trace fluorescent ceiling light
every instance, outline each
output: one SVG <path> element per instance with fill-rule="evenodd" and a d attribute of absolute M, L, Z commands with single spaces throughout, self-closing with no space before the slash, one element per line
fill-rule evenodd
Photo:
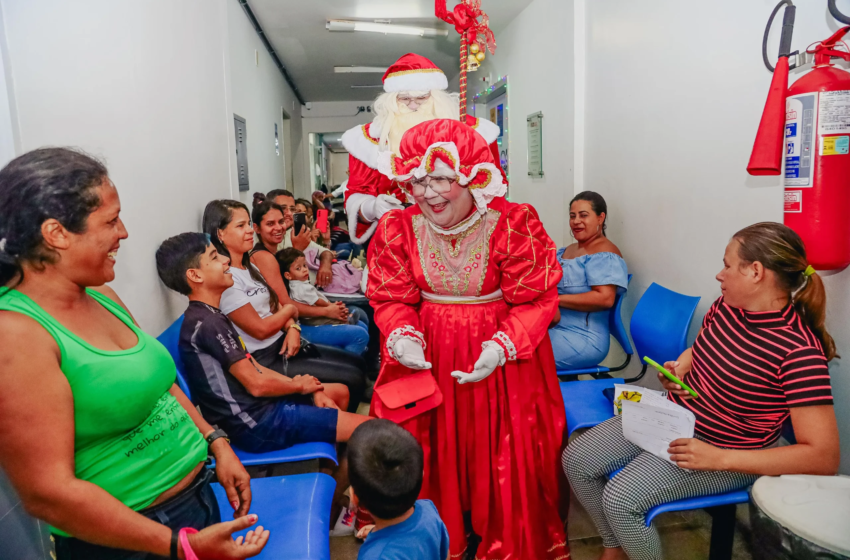
<path fill-rule="evenodd" d="M 386 72 L 388 68 L 386 67 L 362 66 L 334 66 L 334 73 L 380 73 L 382 74 Z"/>
<path fill-rule="evenodd" d="M 326 28 L 330 31 L 343 31 L 347 32 L 354 31 L 376 32 L 377 33 L 411 35 L 424 37 L 439 36 L 448 36 L 448 30 L 441 30 L 437 29 L 381 23 L 341 20 L 331 20 L 326 23 Z"/>
<path fill-rule="evenodd" d="M 353 89 L 365 89 L 382 88 L 383 86 L 382 84 L 379 84 L 375 85 L 351 85 L 350 88 Z"/>

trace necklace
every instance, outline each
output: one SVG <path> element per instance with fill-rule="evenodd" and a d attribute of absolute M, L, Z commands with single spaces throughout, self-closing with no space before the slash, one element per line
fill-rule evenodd
<path fill-rule="evenodd" d="M 429 249 L 444 267 L 439 273 L 445 289 L 455 295 L 461 295 L 468 290 L 472 266 L 476 259 L 476 255 L 480 253 L 486 240 L 487 227 L 482 226 L 487 223 L 486 213 L 459 233 L 451 235 L 440 234 L 432 228 L 427 228 Z M 466 246 L 472 247 L 468 256 L 459 254 L 467 237 L 473 237 Z"/>

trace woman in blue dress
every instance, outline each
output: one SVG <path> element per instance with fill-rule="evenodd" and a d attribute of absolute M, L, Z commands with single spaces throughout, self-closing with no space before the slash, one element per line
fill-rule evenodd
<path fill-rule="evenodd" d="M 605 199 L 595 192 L 585 191 L 575 196 L 570 203 L 570 230 L 576 242 L 559 250 L 557 256 L 563 270 L 563 278 L 558 286 L 559 300 L 559 310 L 549 331 L 558 370 L 571 370 L 596 366 L 607 356 L 610 342 L 608 317 L 618 294 L 625 292 L 628 286 L 628 270 L 619 250 L 605 235 L 607 211 Z"/>

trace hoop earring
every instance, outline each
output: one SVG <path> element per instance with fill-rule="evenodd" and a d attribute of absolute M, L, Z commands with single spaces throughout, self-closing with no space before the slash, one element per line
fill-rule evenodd
<path fill-rule="evenodd" d="M 571 228 L 570 227 L 569 233 L 571 238 L 575 239 L 574 235 Z"/>

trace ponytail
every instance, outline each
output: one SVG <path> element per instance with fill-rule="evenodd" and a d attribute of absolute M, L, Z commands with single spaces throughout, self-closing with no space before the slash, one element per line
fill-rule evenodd
<path fill-rule="evenodd" d="M 796 311 L 813 333 L 820 341 L 827 361 L 831 361 L 834 357 L 838 357 L 834 340 L 827 331 L 825 326 L 826 310 L 826 295 L 821 276 L 812 270 L 812 274 L 808 276 L 803 287 L 795 293 L 792 300 Z"/>
<path fill-rule="evenodd" d="M 202 223 L 203 232 L 208 234 L 218 253 L 230 257 L 230 253 L 219 238 L 218 231 L 226 228 L 232 220 L 233 211 L 237 209 L 244 209 L 250 218 L 250 213 L 246 205 L 238 201 L 230 200 L 212 200 L 205 208 Z M 258 270 L 251 264 L 250 251 L 243 254 L 241 264 L 248 272 L 252 279 L 266 288 L 270 298 L 270 309 L 274 314 L 279 308 L 279 299 L 276 293 L 270 286 Z"/>
<path fill-rule="evenodd" d="M 739 258 L 746 263 L 760 262 L 765 268 L 774 272 L 781 287 L 787 291 L 797 313 L 819 341 L 826 359 L 830 361 L 838 356 L 834 340 L 828 332 L 825 325 L 826 311 L 826 296 L 824 286 L 821 278 L 808 263 L 805 246 L 799 235 L 785 225 L 771 222 L 761 222 L 743 229 L 732 237 L 739 242 Z"/>

